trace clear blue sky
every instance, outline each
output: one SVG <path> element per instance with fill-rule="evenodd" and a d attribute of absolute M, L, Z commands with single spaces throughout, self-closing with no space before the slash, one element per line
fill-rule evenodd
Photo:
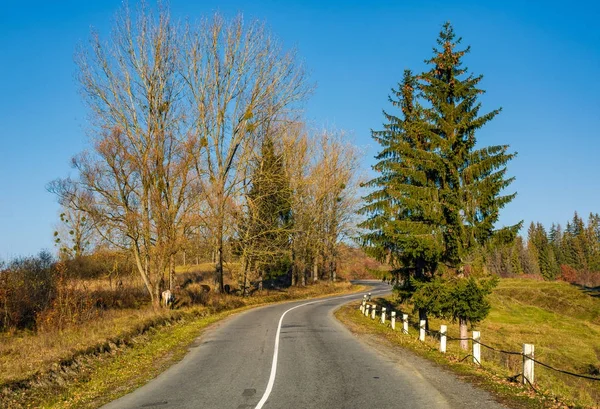
<path fill-rule="evenodd" d="M 600 30 L 600 7 L 593 1 L 464 1 L 460 2 L 436 1 L 195 1 L 171 0 L 170 7 L 174 17 L 195 19 L 217 10 L 231 16 L 240 10 L 248 18 L 263 19 L 286 46 L 297 47 L 318 89 L 307 105 L 307 118 L 317 124 L 325 124 L 348 130 L 356 143 L 366 149 L 364 165 L 368 169 L 377 150 L 370 137 L 370 129 L 380 128 L 389 90 L 400 80 L 404 68 L 423 69 L 423 59 L 428 58 L 442 22 L 449 20 L 472 50 L 465 62 L 472 72 L 484 74 L 484 111 L 503 106 L 502 114 L 477 135 L 481 144 L 510 144 L 520 155 L 509 166 L 509 173 L 517 178 L 513 186 L 519 196 L 502 212 L 501 225 L 518 221 L 563 222 L 576 210 L 583 214 L 600 211 Z M 86 112 L 78 94 L 73 56 L 76 46 L 88 39 L 91 26 L 106 34 L 122 2 L 110 0 L 96 1 L 50 1 L 0 0 L 0 258 L 32 254 L 43 248 L 52 249 L 52 232 L 59 216 L 55 198 L 44 189 L 49 180 L 70 175 L 69 158 L 86 147 Z"/>

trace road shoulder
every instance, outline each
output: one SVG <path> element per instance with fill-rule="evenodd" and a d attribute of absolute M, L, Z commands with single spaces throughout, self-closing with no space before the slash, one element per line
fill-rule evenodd
<path fill-rule="evenodd" d="M 412 371 L 417 376 L 429 383 L 441 392 L 453 407 L 474 408 L 498 408 L 533 409 L 555 407 L 548 402 L 544 403 L 535 398 L 529 390 L 496 377 L 482 370 L 465 363 L 444 361 L 443 357 L 433 348 L 418 341 L 414 336 L 403 335 L 398 331 L 393 331 L 388 327 L 366 318 L 358 310 L 358 303 L 354 302 L 345 305 L 335 311 L 334 316 L 367 347 L 376 351 L 382 358 L 394 363 L 399 369 Z"/>

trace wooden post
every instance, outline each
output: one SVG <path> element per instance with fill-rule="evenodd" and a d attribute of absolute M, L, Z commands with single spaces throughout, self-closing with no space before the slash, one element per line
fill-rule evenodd
<path fill-rule="evenodd" d="M 472 347 L 473 363 L 478 364 L 476 365 L 481 365 L 481 346 L 479 342 L 480 342 L 480 331 L 473 331 L 472 334 Z"/>
<path fill-rule="evenodd" d="M 391 313 L 391 326 L 394 331 L 395 329 L 395 321 L 396 313 L 397 312 L 393 311 Z"/>
<path fill-rule="evenodd" d="M 371 318 L 374 319 L 376 318 L 376 315 L 377 307 L 374 303 L 372 306 L 372 314 Z"/>
<path fill-rule="evenodd" d="M 408 334 L 408 314 L 404 314 L 402 315 L 403 323 L 403 332 L 404 334 Z"/>
<path fill-rule="evenodd" d="M 386 307 L 382 307 L 381 318 L 381 323 L 384 324 L 385 324 L 386 316 Z"/>
<path fill-rule="evenodd" d="M 534 383 L 534 361 L 532 360 L 534 357 L 534 344 L 523 344 L 523 383 L 525 384 L 529 383 L 533 385 Z"/>
<path fill-rule="evenodd" d="M 447 332 L 447 326 L 445 325 L 441 325 L 440 328 L 440 352 L 445 353 L 446 353 Z"/>
<path fill-rule="evenodd" d="M 370 306 L 371 305 L 367 304 L 365 306 L 364 314 L 365 316 L 369 316 L 369 310 Z"/>
<path fill-rule="evenodd" d="M 426 341 L 425 340 L 425 331 L 426 321 L 424 320 L 420 320 L 419 323 L 419 340 L 422 342 Z"/>

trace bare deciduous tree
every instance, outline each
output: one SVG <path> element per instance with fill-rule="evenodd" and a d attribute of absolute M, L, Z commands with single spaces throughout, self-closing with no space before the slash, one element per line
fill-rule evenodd
<path fill-rule="evenodd" d="M 54 234 L 55 243 L 59 250 L 60 257 L 71 259 L 78 258 L 91 252 L 97 243 L 96 224 L 86 212 L 77 209 L 75 206 L 63 205 L 60 214 L 60 222 Z"/>
<path fill-rule="evenodd" d="M 358 197 L 356 193 L 356 172 L 358 168 L 358 156 L 355 148 L 346 141 L 344 133 L 333 131 L 326 131 L 310 134 L 298 123 L 296 127 L 290 126 L 284 140 L 286 162 L 293 194 L 292 203 L 292 212 L 294 225 L 292 239 L 292 257 L 293 261 L 292 284 L 305 285 L 307 277 L 312 276 L 313 281 L 317 281 L 325 272 L 330 280 L 335 281 L 336 275 L 337 246 L 342 238 L 350 233 Z"/>
<path fill-rule="evenodd" d="M 218 14 L 213 19 L 201 21 L 199 27 L 188 27 L 185 42 L 184 65 L 186 82 L 191 105 L 193 126 L 198 152 L 196 170 L 202 182 L 205 204 L 200 210 L 204 221 L 210 228 L 214 240 L 215 284 L 217 291 L 223 291 L 223 260 L 224 244 L 228 231 L 226 221 L 229 204 L 240 194 L 241 174 L 238 170 L 238 164 L 247 161 L 253 145 L 259 137 L 258 129 L 285 116 L 293 105 L 307 95 L 304 70 L 298 63 L 294 52 L 283 52 L 281 47 L 272 37 L 262 24 L 255 22 L 245 25 L 241 15 L 228 22 Z"/>
<path fill-rule="evenodd" d="M 194 159 L 194 140 L 188 138 L 181 104 L 183 80 L 179 73 L 179 39 L 177 29 L 171 22 L 167 11 L 161 8 L 156 17 L 143 6 L 134 21 L 126 7 L 118 17 L 110 42 L 105 44 L 94 33 L 89 48 L 82 50 L 77 56 L 81 89 L 91 113 L 93 150 L 79 155 L 73 159 L 73 167 L 79 171 L 79 179 L 54 181 L 49 187 L 64 201 L 76 204 L 78 209 L 89 214 L 97 224 L 104 237 L 115 245 L 132 250 L 140 274 L 155 305 L 159 305 L 161 287 L 167 267 L 172 269 L 172 257 L 178 251 L 180 233 L 188 228 L 188 210 L 194 207 L 195 180 L 191 168 Z M 78 191 L 86 192 L 89 200 L 73 200 Z"/>

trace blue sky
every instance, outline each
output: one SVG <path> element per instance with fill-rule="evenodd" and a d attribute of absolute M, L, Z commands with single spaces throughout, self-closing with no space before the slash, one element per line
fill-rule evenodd
<path fill-rule="evenodd" d="M 333 126 L 348 131 L 355 143 L 365 149 L 364 167 L 368 170 L 378 149 L 370 137 L 370 129 L 380 129 L 390 89 L 401 79 L 404 68 L 424 69 L 423 60 L 429 57 L 441 24 L 449 19 L 472 51 L 465 61 L 471 72 L 485 75 L 482 86 L 487 92 L 482 99 L 484 111 L 503 106 L 503 113 L 478 134 L 479 144 L 508 144 L 520 154 L 509 166 L 509 174 L 517 178 L 513 186 L 519 196 L 503 210 L 499 224 L 536 221 L 546 224 L 568 220 L 576 209 L 581 214 L 600 211 L 600 77 L 600 7 L 593 1 L 552 2 L 516 1 L 271 1 L 170 1 L 173 17 L 196 19 L 217 10 L 229 16 L 242 11 L 246 17 L 264 20 L 286 47 L 296 47 L 318 88 L 306 106 L 306 116 L 313 124 Z M 77 92 L 73 54 L 78 44 L 86 43 L 92 26 L 106 35 L 121 1 L 0 1 L 0 258 L 32 254 L 43 248 L 52 249 L 52 233 L 59 216 L 55 198 L 44 189 L 49 180 L 70 175 L 69 158 L 86 147 L 86 111 Z"/>

